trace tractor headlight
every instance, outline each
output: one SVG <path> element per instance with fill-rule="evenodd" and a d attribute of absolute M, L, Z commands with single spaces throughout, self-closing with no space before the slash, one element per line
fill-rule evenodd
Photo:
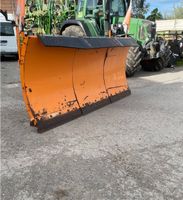
<path fill-rule="evenodd" d="M 125 33 L 124 32 L 123 25 L 121 24 L 112 24 L 111 27 L 112 33 L 116 35 L 117 33 L 117 35 Z"/>
<path fill-rule="evenodd" d="M 122 24 L 117 24 L 118 29 L 119 28 L 122 28 Z"/>

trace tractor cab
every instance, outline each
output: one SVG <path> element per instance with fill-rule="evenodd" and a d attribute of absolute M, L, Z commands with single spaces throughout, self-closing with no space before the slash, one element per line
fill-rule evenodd
<path fill-rule="evenodd" d="M 94 29 L 99 33 L 96 34 L 102 36 L 106 36 L 108 35 L 108 31 L 111 30 L 113 35 L 120 34 L 124 33 L 123 32 L 122 23 L 122 17 L 124 17 L 126 13 L 127 3 L 127 1 L 123 0 L 110 0 L 112 1 L 106 0 L 79 0 L 78 3 L 78 7 L 76 15 L 76 19 L 82 21 L 88 25 L 89 28 L 93 33 Z"/>
<path fill-rule="evenodd" d="M 148 42 L 153 40 L 154 42 L 156 35 L 156 24 L 154 22 L 147 20 L 141 19 L 131 18 L 131 23 L 130 27 L 129 34 L 138 41 L 139 44 L 143 46 L 148 43 Z"/>
<path fill-rule="evenodd" d="M 145 42 L 146 43 L 150 41 L 155 40 L 156 32 L 156 24 L 154 22 L 146 20 L 143 20 L 143 22 L 141 26 L 138 28 L 140 28 L 139 33 L 139 37 L 141 37 L 141 40 Z"/>

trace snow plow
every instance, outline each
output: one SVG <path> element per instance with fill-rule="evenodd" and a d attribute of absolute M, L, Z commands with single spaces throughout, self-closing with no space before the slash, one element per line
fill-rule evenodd
<path fill-rule="evenodd" d="M 136 42 L 132 38 L 126 37 L 89 37 L 85 36 L 81 37 L 72 37 L 60 35 L 46 34 L 42 34 L 30 35 L 25 33 L 21 37 L 18 38 L 19 48 L 19 58 L 21 77 L 21 81 L 24 100 L 30 120 L 30 125 L 37 127 L 38 132 L 43 132 L 49 129 L 65 123 L 82 115 L 97 109 L 124 97 L 130 94 L 130 90 L 127 83 L 125 71 L 126 60 L 129 48 L 132 46 L 137 46 Z"/>

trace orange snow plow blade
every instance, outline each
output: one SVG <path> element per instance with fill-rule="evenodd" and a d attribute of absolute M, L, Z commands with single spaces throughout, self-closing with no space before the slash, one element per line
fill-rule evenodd
<path fill-rule="evenodd" d="M 113 101 L 130 94 L 125 73 L 125 63 L 129 47 L 137 44 L 132 39 L 122 38 L 124 39 L 100 38 L 73 38 L 58 36 L 41 36 L 37 37 L 33 36 L 25 37 L 21 49 L 20 57 L 21 75 L 21 80 L 23 92 L 23 96 L 30 119 L 32 125 L 38 128 L 38 132 L 42 132 L 46 130 L 67 122 L 82 115 L 112 102 Z"/>

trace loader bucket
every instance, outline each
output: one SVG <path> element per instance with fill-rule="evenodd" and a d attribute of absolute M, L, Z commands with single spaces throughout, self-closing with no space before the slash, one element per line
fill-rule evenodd
<path fill-rule="evenodd" d="M 130 94 L 125 73 L 125 63 L 129 47 L 137 45 L 134 40 L 126 38 L 121 39 L 109 38 L 72 38 L 60 36 L 26 36 L 23 42 L 20 55 L 21 79 L 24 99 L 29 116 L 32 125 L 38 127 L 38 132 L 42 132 L 46 130 L 69 121 L 81 115 L 89 112 L 105 105 L 113 101 Z"/>

